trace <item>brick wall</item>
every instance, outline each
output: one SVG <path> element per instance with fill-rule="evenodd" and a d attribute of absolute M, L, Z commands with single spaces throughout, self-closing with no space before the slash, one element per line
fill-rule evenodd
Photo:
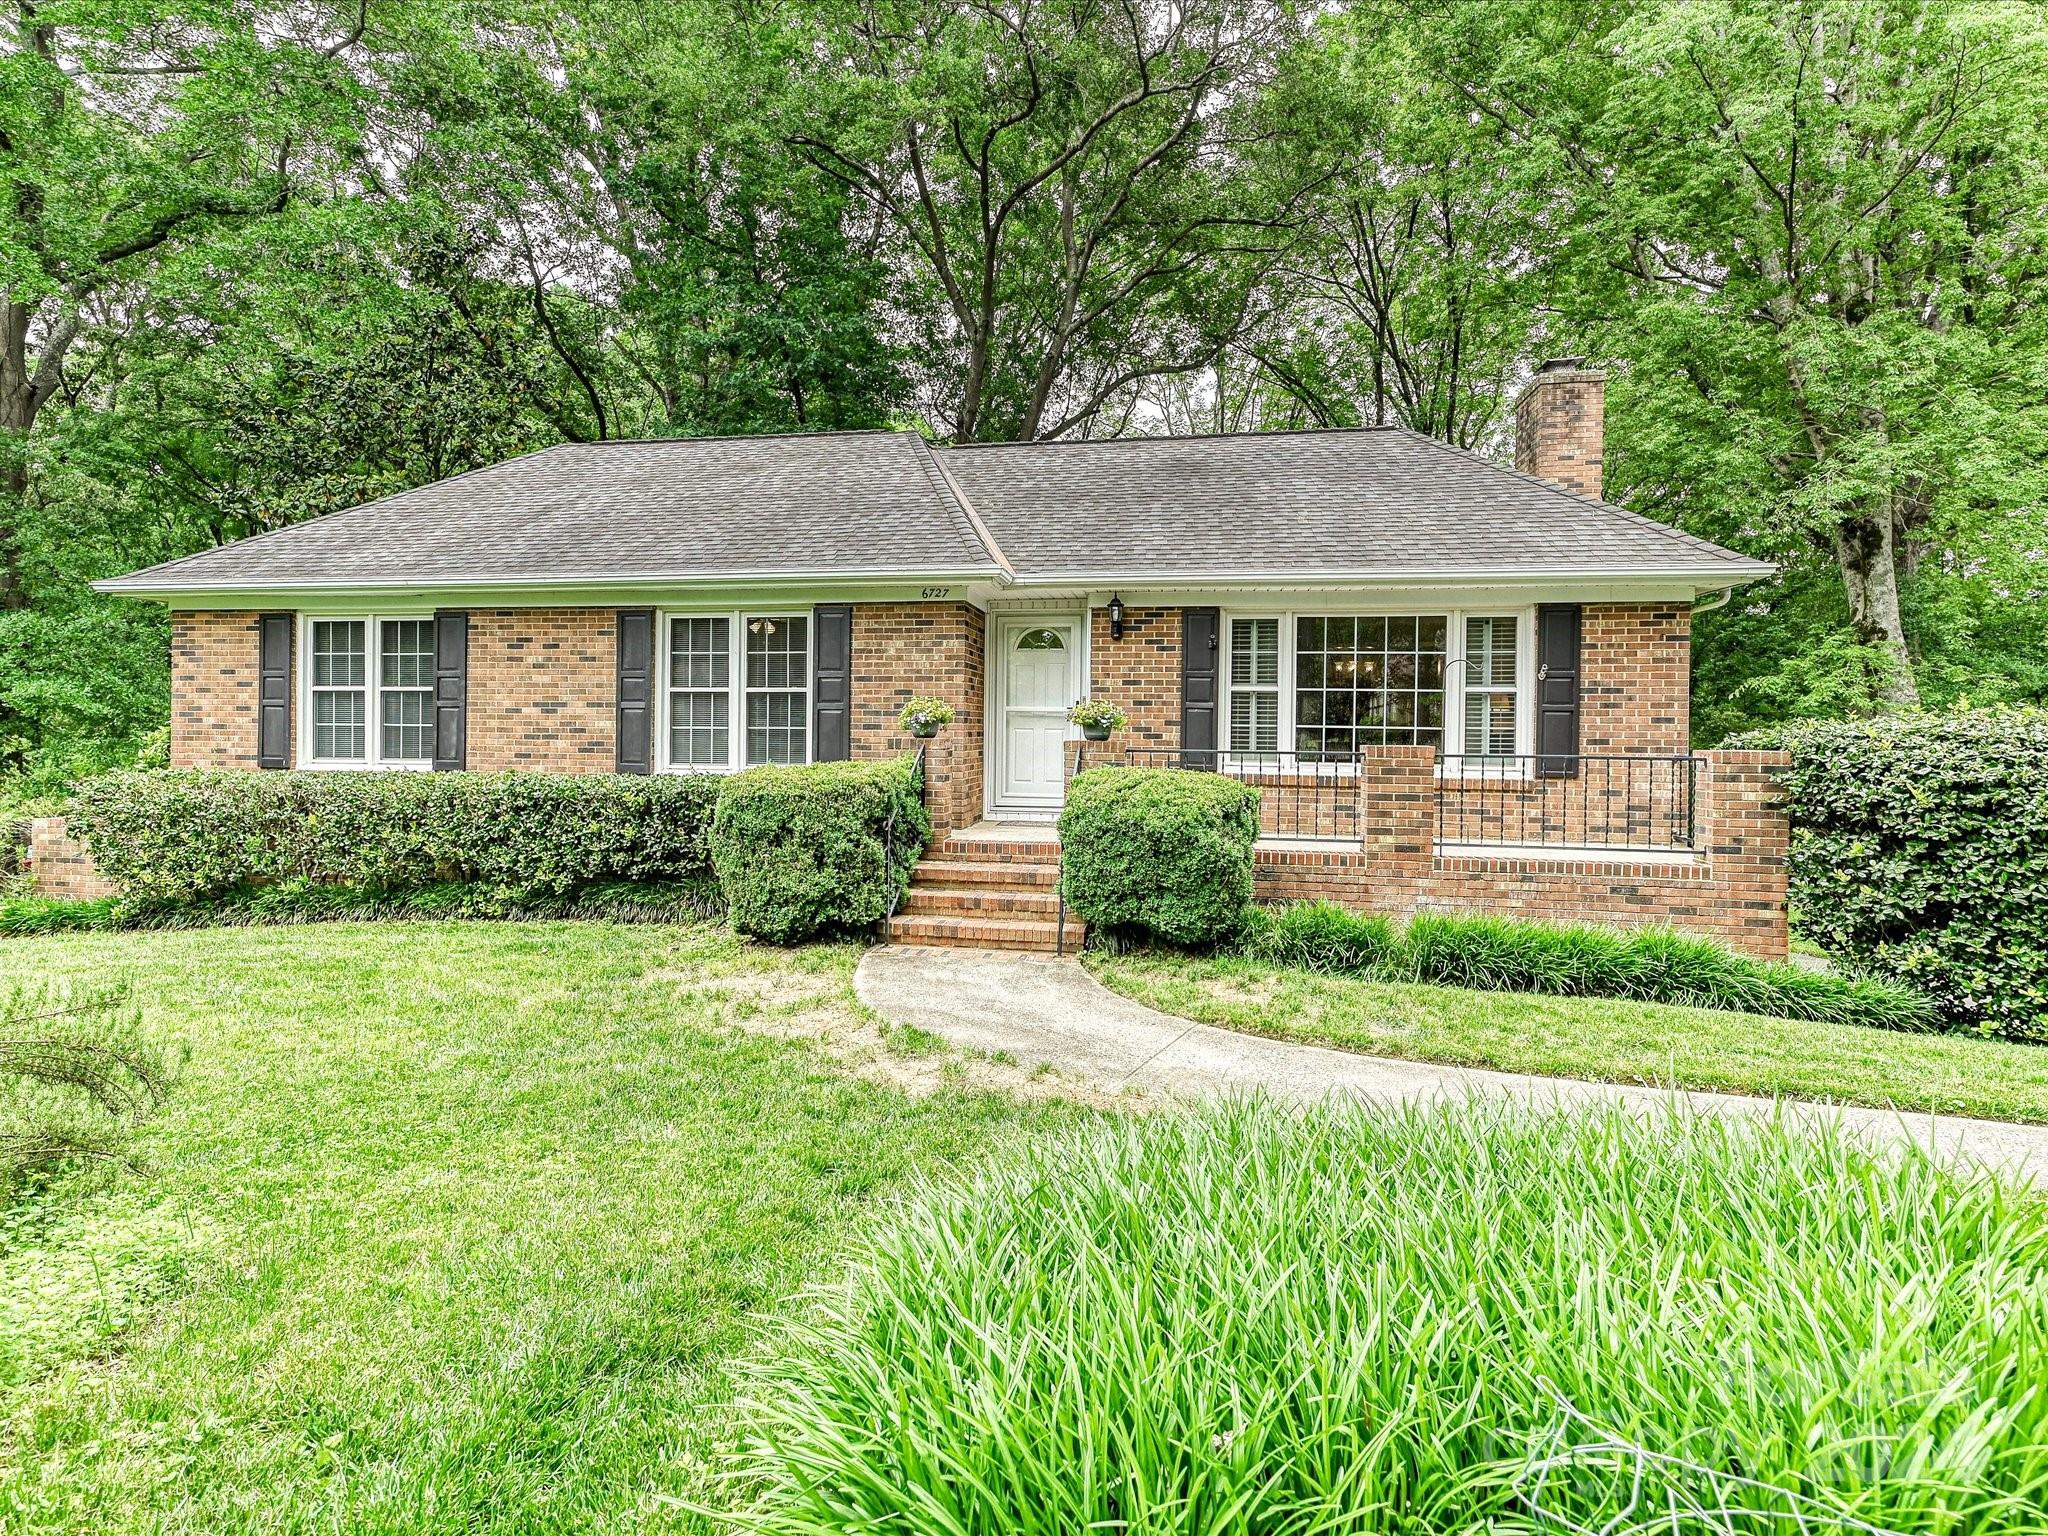
<path fill-rule="evenodd" d="M 561 772 L 611 772 L 616 766 L 616 610 L 605 608 L 471 610 L 469 624 L 469 659 L 467 767 L 479 771 L 521 769 Z"/>
<path fill-rule="evenodd" d="M 1783 959 L 1787 948 L 1786 870 L 1790 828 L 1775 775 L 1788 761 L 1781 753 L 1723 751 L 1701 754 L 1696 858 L 1624 860 L 1564 856 L 1442 857 L 1434 845 L 1437 788 L 1429 748 L 1371 748 L 1362 759 L 1362 835 L 1357 849 L 1259 849 L 1256 886 L 1261 900 L 1327 899 L 1402 916 L 1429 910 L 1489 912 L 1542 920 L 1598 922 L 1630 926 L 1664 924 L 1712 938 L 1759 958 Z"/>
<path fill-rule="evenodd" d="M 1683 753 L 1689 749 L 1690 663 L 1690 607 L 1683 602 L 1648 604 L 1587 604 L 1583 610 L 1581 648 L 1581 750 L 1589 754 Z"/>
<path fill-rule="evenodd" d="M 984 806 L 983 750 L 984 734 L 985 619 L 981 611 L 965 603 L 855 603 L 853 613 L 852 752 L 856 759 L 877 758 L 915 750 L 918 743 L 897 727 L 897 716 L 912 697 L 936 697 L 952 705 L 957 717 L 930 745 L 927 754 L 927 801 L 937 831 L 968 826 L 982 817 Z"/>
<path fill-rule="evenodd" d="M 36 893 L 59 899 L 92 900 L 114 894 L 118 887 L 97 874 L 89 852 L 82 842 L 69 835 L 64 817 L 35 818 L 29 825 L 29 872 Z"/>
<path fill-rule="evenodd" d="M 172 613 L 171 660 L 171 764 L 178 768 L 257 768 L 258 762 L 260 663 L 257 612 L 249 611 L 214 612 L 189 611 Z M 296 751 L 297 709 L 293 708 L 293 744 Z M 295 634 L 293 663 L 297 663 Z"/>
<path fill-rule="evenodd" d="M 1182 611 L 1177 607 L 1127 608 L 1124 635 L 1119 641 L 1111 639 L 1108 609 L 1095 607 L 1090 614 L 1090 697 L 1117 703 L 1129 716 L 1128 726 L 1097 751 L 1120 753 L 1126 748 L 1178 748 L 1181 744 L 1181 658 L 1183 634 Z"/>
<path fill-rule="evenodd" d="M 1541 477 L 1579 495 L 1597 499 L 1603 494 L 1605 372 L 1577 367 L 1577 359 L 1564 359 L 1544 365 L 1516 404 L 1515 461 L 1517 470 Z"/>

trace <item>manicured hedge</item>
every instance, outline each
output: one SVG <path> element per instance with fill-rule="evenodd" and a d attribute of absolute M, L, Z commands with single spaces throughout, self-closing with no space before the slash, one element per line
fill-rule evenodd
<path fill-rule="evenodd" d="M 1253 908 L 1253 847 L 1259 832 L 1258 789 L 1218 774 L 1109 765 L 1084 772 L 1073 781 L 1059 825 L 1065 896 L 1071 908 L 1095 930 L 1155 937 L 1179 945 L 1206 945 L 1230 939 L 1242 929 Z"/>
<path fill-rule="evenodd" d="M 453 882 L 483 886 L 488 892 L 556 896 L 602 881 L 706 883 L 710 875 L 708 832 L 719 783 L 713 778 L 511 773 L 377 773 L 144 771 L 106 774 L 80 786 L 70 817 L 101 871 L 138 904 L 190 903 L 266 886 L 310 884 L 389 892 Z"/>
<path fill-rule="evenodd" d="M 1756 742 L 1790 750 L 1794 763 L 1785 778 L 1794 830 L 1790 889 L 1802 932 L 1843 961 L 1910 984 L 1930 996 L 1949 1027 L 2048 1043 L 2048 715 L 2036 710 L 2000 710 L 1798 725 Z"/>
<path fill-rule="evenodd" d="M 739 931 L 783 944 L 822 933 L 859 929 L 880 921 L 908 887 L 910 869 L 930 838 L 930 824 L 921 802 L 915 768 L 908 758 L 881 762 L 847 762 L 752 769 L 723 781 L 710 834 L 711 855 L 733 924 Z"/>
<path fill-rule="evenodd" d="M 1279 965 L 1375 980 L 1566 996 L 1605 997 L 1914 1031 L 1936 1028 L 1939 1019 L 1926 999 L 1911 989 L 1884 978 L 1840 976 L 1748 959 L 1712 942 L 1660 928 L 1620 929 L 1589 925 L 1541 923 L 1483 915 L 1420 914 L 1398 933 L 1388 918 L 1316 901 L 1265 911 L 1247 935 L 1246 952 Z"/>

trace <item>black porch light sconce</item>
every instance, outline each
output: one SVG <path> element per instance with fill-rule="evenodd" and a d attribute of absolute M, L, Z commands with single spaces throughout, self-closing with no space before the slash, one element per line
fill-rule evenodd
<path fill-rule="evenodd" d="M 1119 595 L 1113 594 L 1108 605 L 1108 610 L 1110 625 L 1110 636 L 1112 640 L 1122 640 L 1124 633 L 1126 610 Z"/>

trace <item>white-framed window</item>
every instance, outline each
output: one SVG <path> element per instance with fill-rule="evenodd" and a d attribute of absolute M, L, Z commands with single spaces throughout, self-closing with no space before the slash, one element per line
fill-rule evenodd
<path fill-rule="evenodd" d="M 811 622 L 808 614 L 731 612 L 710 614 L 678 612 L 662 615 L 663 768 L 679 772 L 728 771 L 765 764 L 801 764 L 810 761 Z"/>
<path fill-rule="evenodd" d="M 300 762 L 305 767 L 429 768 L 434 754 L 434 636 L 430 615 L 303 615 L 300 636 L 302 686 Z"/>
<path fill-rule="evenodd" d="M 1526 612 L 1452 612 L 1231 614 L 1225 615 L 1226 751 L 1235 756 L 1290 751 L 1306 762 L 1349 764 L 1363 747 L 1382 744 L 1432 746 L 1447 754 L 1485 755 L 1511 764 L 1528 734 L 1530 614 Z"/>

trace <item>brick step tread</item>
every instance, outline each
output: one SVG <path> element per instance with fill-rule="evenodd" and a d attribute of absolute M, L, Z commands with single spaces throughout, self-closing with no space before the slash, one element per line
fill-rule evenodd
<path fill-rule="evenodd" d="M 924 916 L 900 914 L 887 922 L 887 935 L 892 941 L 910 944 L 948 944 L 979 947 L 1046 950 L 1056 949 L 1059 929 L 1055 921 L 979 916 Z M 1082 923 L 1069 921 L 1065 938 L 1069 949 L 1077 949 L 1085 935 Z"/>
<path fill-rule="evenodd" d="M 1056 916 L 1059 902 L 1054 890 L 1030 887 L 990 890 L 921 886 L 912 888 L 903 911 L 916 915 L 1033 915 Z"/>
<path fill-rule="evenodd" d="M 1026 843 L 1010 841 L 974 840 L 950 837 L 935 842 L 927 849 L 925 857 L 949 862 L 1058 863 L 1061 846 L 1055 841 Z"/>
<path fill-rule="evenodd" d="M 913 886 L 977 889 L 986 887 L 1025 886 L 1052 888 L 1058 884 L 1058 869 L 1056 865 L 1013 864 L 986 864 L 925 859 L 914 867 L 912 873 Z"/>

